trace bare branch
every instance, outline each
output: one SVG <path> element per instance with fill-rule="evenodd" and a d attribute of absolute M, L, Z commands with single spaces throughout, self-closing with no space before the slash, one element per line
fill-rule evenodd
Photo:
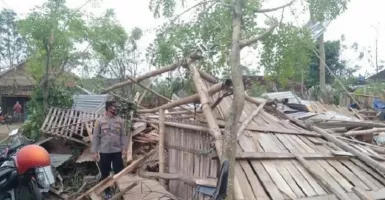
<path fill-rule="evenodd" d="M 254 38 L 244 41 L 240 44 L 240 47 L 241 49 L 245 47 L 253 44 L 259 41 L 266 39 L 274 30 L 278 25 L 279 24 L 274 24 L 274 25 L 267 29 L 266 31 L 259 35 Z"/>
<path fill-rule="evenodd" d="M 256 13 L 263 13 L 275 11 L 280 9 L 284 8 L 293 4 L 295 0 L 290 1 L 289 3 L 273 8 L 260 9 L 253 11 Z"/>

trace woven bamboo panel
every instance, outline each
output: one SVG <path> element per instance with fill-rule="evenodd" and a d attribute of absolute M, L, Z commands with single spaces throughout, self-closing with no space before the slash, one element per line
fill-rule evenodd
<path fill-rule="evenodd" d="M 44 133 L 62 137 L 67 138 L 77 139 L 81 140 L 85 142 L 89 141 L 93 131 L 94 125 L 95 120 L 101 116 L 100 114 L 96 113 L 85 112 L 77 110 L 69 109 L 62 109 L 52 107 L 49 111 L 40 130 Z"/>

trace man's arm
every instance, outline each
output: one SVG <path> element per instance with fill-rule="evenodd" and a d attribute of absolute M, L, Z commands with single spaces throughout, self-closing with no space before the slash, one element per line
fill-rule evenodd
<path fill-rule="evenodd" d="M 100 145 L 100 124 L 99 120 L 96 120 L 94 129 L 91 143 L 91 153 L 98 153 Z"/>
<path fill-rule="evenodd" d="M 125 123 L 123 120 L 121 131 L 120 143 L 123 151 L 127 151 L 128 145 L 128 138 L 126 134 L 126 130 Z"/>

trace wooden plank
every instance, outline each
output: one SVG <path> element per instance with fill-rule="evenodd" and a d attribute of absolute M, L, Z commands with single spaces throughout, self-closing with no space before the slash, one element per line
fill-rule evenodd
<path fill-rule="evenodd" d="M 298 161 L 303 165 L 305 169 L 306 169 L 321 182 L 322 185 L 338 197 L 338 199 L 343 200 L 349 200 L 350 198 L 343 192 L 327 182 L 325 178 L 318 173 L 310 164 L 310 163 L 303 158 L 299 156 L 297 156 Z"/>
<path fill-rule="evenodd" d="M 291 181 L 284 167 L 283 167 L 276 161 L 261 161 L 262 165 L 263 165 L 270 176 L 277 186 L 282 192 L 284 194 L 290 198 L 295 198 L 297 197 L 295 193 L 292 189 L 287 182 L 287 181 Z M 265 151 L 274 151 L 273 146 L 274 145 L 265 134 L 261 134 L 257 133 L 257 139 L 260 144 Z"/>
<path fill-rule="evenodd" d="M 269 199 L 269 198 L 263 187 L 258 179 L 257 175 L 253 172 L 251 167 L 248 161 L 238 161 L 238 162 L 244 171 L 247 176 L 248 182 L 251 183 L 250 185 L 256 198 L 259 199 Z"/>
<path fill-rule="evenodd" d="M 155 180 L 146 179 L 136 176 L 128 175 L 126 175 L 122 177 L 116 182 L 116 184 L 120 190 L 124 190 L 128 186 L 134 182 L 137 181 L 140 183 L 134 187 L 130 190 L 123 194 L 123 198 L 126 200 L 143 199 L 154 199 L 152 200 L 161 199 L 174 199 L 175 197 L 163 187 Z"/>
<path fill-rule="evenodd" d="M 379 173 L 375 171 L 370 167 L 361 162 L 360 160 L 356 159 L 350 159 L 350 160 L 362 169 L 368 173 L 374 178 L 379 181 L 382 185 L 383 188 L 385 184 L 385 178 Z"/>
<path fill-rule="evenodd" d="M 333 178 L 334 175 L 338 175 L 338 171 L 337 173 L 329 164 L 324 161 L 320 160 L 318 160 L 313 162 L 311 161 L 308 162 L 313 165 L 316 169 L 317 167 L 319 169 L 315 170 L 324 175 L 322 175 L 328 183 L 338 190 L 342 190 L 339 192 L 341 193 L 344 191 L 337 182 Z M 295 137 L 286 136 L 286 140 L 288 141 L 300 152 L 305 153 L 303 152 L 312 153 L 316 152 L 316 151 L 308 146 L 304 143 L 300 142 L 297 141 Z"/>
<path fill-rule="evenodd" d="M 51 114 L 53 110 L 52 106 L 49 110 L 48 114 L 46 116 L 42 126 L 41 126 L 40 130 L 44 132 L 46 129 L 47 124 L 50 119 Z"/>
<path fill-rule="evenodd" d="M 79 124 L 81 131 L 80 129 L 80 134 L 83 138 L 84 137 L 84 133 L 83 135 L 84 131 L 84 127 L 85 127 L 84 123 L 80 123 L 82 124 Z M 87 120 L 87 113 L 83 112 L 82 113 L 82 117 L 81 121 L 83 121 Z"/>
<path fill-rule="evenodd" d="M 353 192 L 363 200 L 374 200 L 374 198 L 369 194 L 365 191 L 358 187 L 354 187 L 353 189 L 352 187 Z"/>
<path fill-rule="evenodd" d="M 52 112 L 50 116 L 49 123 L 48 121 L 47 126 L 45 130 L 48 134 L 49 131 L 49 133 L 53 134 L 55 133 L 51 132 L 51 130 L 50 130 L 52 126 L 52 122 L 54 121 L 55 115 L 57 111 L 57 110 L 56 108 L 52 108 Z"/>
<path fill-rule="evenodd" d="M 360 169 L 355 165 L 352 162 L 348 161 L 339 161 L 346 166 L 362 181 L 371 189 L 369 190 L 376 190 L 380 188 L 381 186 L 381 185 L 378 181 L 374 179 L 364 171 Z"/>
<path fill-rule="evenodd" d="M 344 188 L 344 190 L 350 192 L 352 187 L 353 187 L 340 173 L 340 171 L 345 171 L 343 170 L 347 168 L 344 168 L 342 165 L 332 165 L 335 163 L 323 160 L 317 160 L 321 165 L 331 176 L 338 184 Z M 308 152 L 316 152 L 315 150 L 308 145 L 302 140 L 298 138 L 295 138 L 295 141 Z M 323 148 L 321 147 L 323 146 L 314 146 L 319 150 Z M 325 150 L 330 153 L 330 151 L 326 149 L 322 149 L 324 150 Z M 343 167 L 341 168 L 340 168 L 341 166 Z"/>
<path fill-rule="evenodd" d="M 309 172 L 297 161 L 295 162 L 297 162 L 296 165 L 295 165 L 298 170 L 304 177 L 309 183 L 317 194 L 320 195 L 327 194 L 326 192 L 315 179 L 313 176 L 311 176 Z M 292 153 L 298 153 L 302 152 L 300 151 L 295 147 L 293 146 L 292 141 L 287 139 L 284 135 L 276 135 L 280 142 Z M 318 167 L 320 166 L 315 166 Z"/>
<path fill-rule="evenodd" d="M 293 153 L 281 152 L 238 152 L 235 159 L 240 160 L 278 160 L 295 159 L 295 155 Z M 332 153 L 300 153 L 302 154 L 297 154 L 307 159 L 325 159 L 338 160 L 342 159 L 343 160 L 347 160 L 351 157 L 354 157 L 351 153 L 349 156 L 349 153 L 341 156 L 337 156 Z"/>
<path fill-rule="evenodd" d="M 69 119 L 68 119 L 70 112 L 70 110 L 65 110 L 65 118 L 62 124 L 64 125 L 68 125 L 68 123 Z M 67 132 L 68 127 L 63 127 L 62 129 L 61 127 L 61 130 L 60 134 L 63 135 L 67 133 L 68 131 Z"/>
<path fill-rule="evenodd" d="M 292 164 L 291 161 L 283 160 L 285 161 L 278 161 L 276 162 L 280 165 L 279 169 L 281 169 L 279 171 L 283 177 L 295 194 L 296 194 L 297 198 L 306 196 L 298 185 L 299 179 L 295 176 L 300 175 Z M 276 138 L 273 134 L 264 134 L 266 138 L 270 140 L 271 144 L 270 149 L 276 152 L 282 152 L 281 148 L 277 145 Z M 267 148 L 264 149 L 267 150 Z"/>
<path fill-rule="evenodd" d="M 100 196 L 98 196 L 95 192 L 91 192 L 89 195 L 91 199 L 92 200 L 102 200 Z"/>
<path fill-rule="evenodd" d="M 347 179 L 350 183 L 354 184 L 354 186 L 357 186 L 366 190 L 369 190 L 369 187 L 368 187 L 354 174 L 347 168 L 339 162 L 337 161 L 328 160 L 327 162 L 330 164 Z M 323 146 L 319 146 L 318 149 L 323 149 L 324 152 L 330 151 Z M 350 192 L 349 189 L 348 191 Z"/>
<path fill-rule="evenodd" d="M 58 135 L 57 131 L 56 129 L 52 129 L 53 128 L 59 125 L 57 125 L 58 123 L 59 118 L 60 120 L 61 114 L 61 109 L 55 108 L 55 109 L 53 120 L 51 124 L 51 128 L 53 134 Z"/>
<path fill-rule="evenodd" d="M 372 190 L 376 190 L 384 186 L 379 182 L 371 176 L 365 171 L 360 168 L 356 165 L 354 164 L 350 161 L 340 160 L 340 162 L 346 166 L 350 170 L 364 183 Z M 329 149 L 332 147 L 325 146 L 328 147 Z"/>
<path fill-rule="evenodd" d="M 242 188 L 242 192 L 245 199 L 250 200 L 256 200 L 256 198 L 252 189 L 250 186 L 250 184 L 248 181 L 244 181 L 248 179 L 249 174 L 244 175 L 246 174 L 245 173 L 242 169 L 241 164 L 240 166 L 239 162 L 236 162 L 235 167 L 235 176 L 240 180 L 244 180 L 239 182 L 239 186 Z"/>
<path fill-rule="evenodd" d="M 286 163 L 287 166 L 289 166 L 288 170 L 295 181 L 299 186 L 306 196 L 312 196 L 317 195 L 317 194 L 306 179 L 301 173 L 298 169 L 298 167 L 300 167 L 299 163 L 295 160 L 291 160 L 293 161 Z M 285 147 L 280 141 L 277 137 L 274 137 L 274 140 L 277 145 L 280 149 L 281 151 L 285 152 L 289 152 Z"/>
<path fill-rule="evenodd" d="M 264 187 L 270 196 L 273 200 L 283 200 L 285 199 L 281 192 L 273 181 L 269 174 L 267 173 L 266 169 L 262 165 L 260 161 L 250 161 L 250 162 L 254 169 L 254 171 L 258 172 L 257 175 L 260 181 L 263 183 Z M 246 137 L 246 136 L 242 135 L 239 139 L 239 144 L 243 151 L 248 152 L 258 152 L 257 147 L 255 142 L 255 144 Z"/>
<path fill-rule="evenodd" d="M 82 118 L 82 113 L 84 112 L 78 111 L 74 111 L 76 112 L 75 116 L 77 116 L 76 121 L 75 120 L 76 126 L 75 131 L 70 133 L 70 137 L 71 136 L 75 133 L 76 134 L 78 134 L 80 130 L 79 129 L 79 125 L 82 124 L 83 119 Z"/>
<path fill-rule="evenodd" d="M 64 109 L 60 111 L 60 116 L 57 124 L 56 127 L 61 126 L 65 118 L 66 113 L 66 109 L 65 111 Z M 55 129 L 55 132 L 60 135 L 62 131 L 59 129 Z"/>

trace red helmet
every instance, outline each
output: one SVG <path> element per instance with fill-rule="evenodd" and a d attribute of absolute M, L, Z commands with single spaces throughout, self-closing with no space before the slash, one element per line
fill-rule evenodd
<path fill-rule="evenodd" d="M 19 174 L 23 174 L 27 172 L 28 170 L 32 168 L 50 166 L 50 156 L 48 152 L 42 147 L 38 145 L 28 145 L 23 147 L 17 152 L 15 162 L 17 171 Z"/>

